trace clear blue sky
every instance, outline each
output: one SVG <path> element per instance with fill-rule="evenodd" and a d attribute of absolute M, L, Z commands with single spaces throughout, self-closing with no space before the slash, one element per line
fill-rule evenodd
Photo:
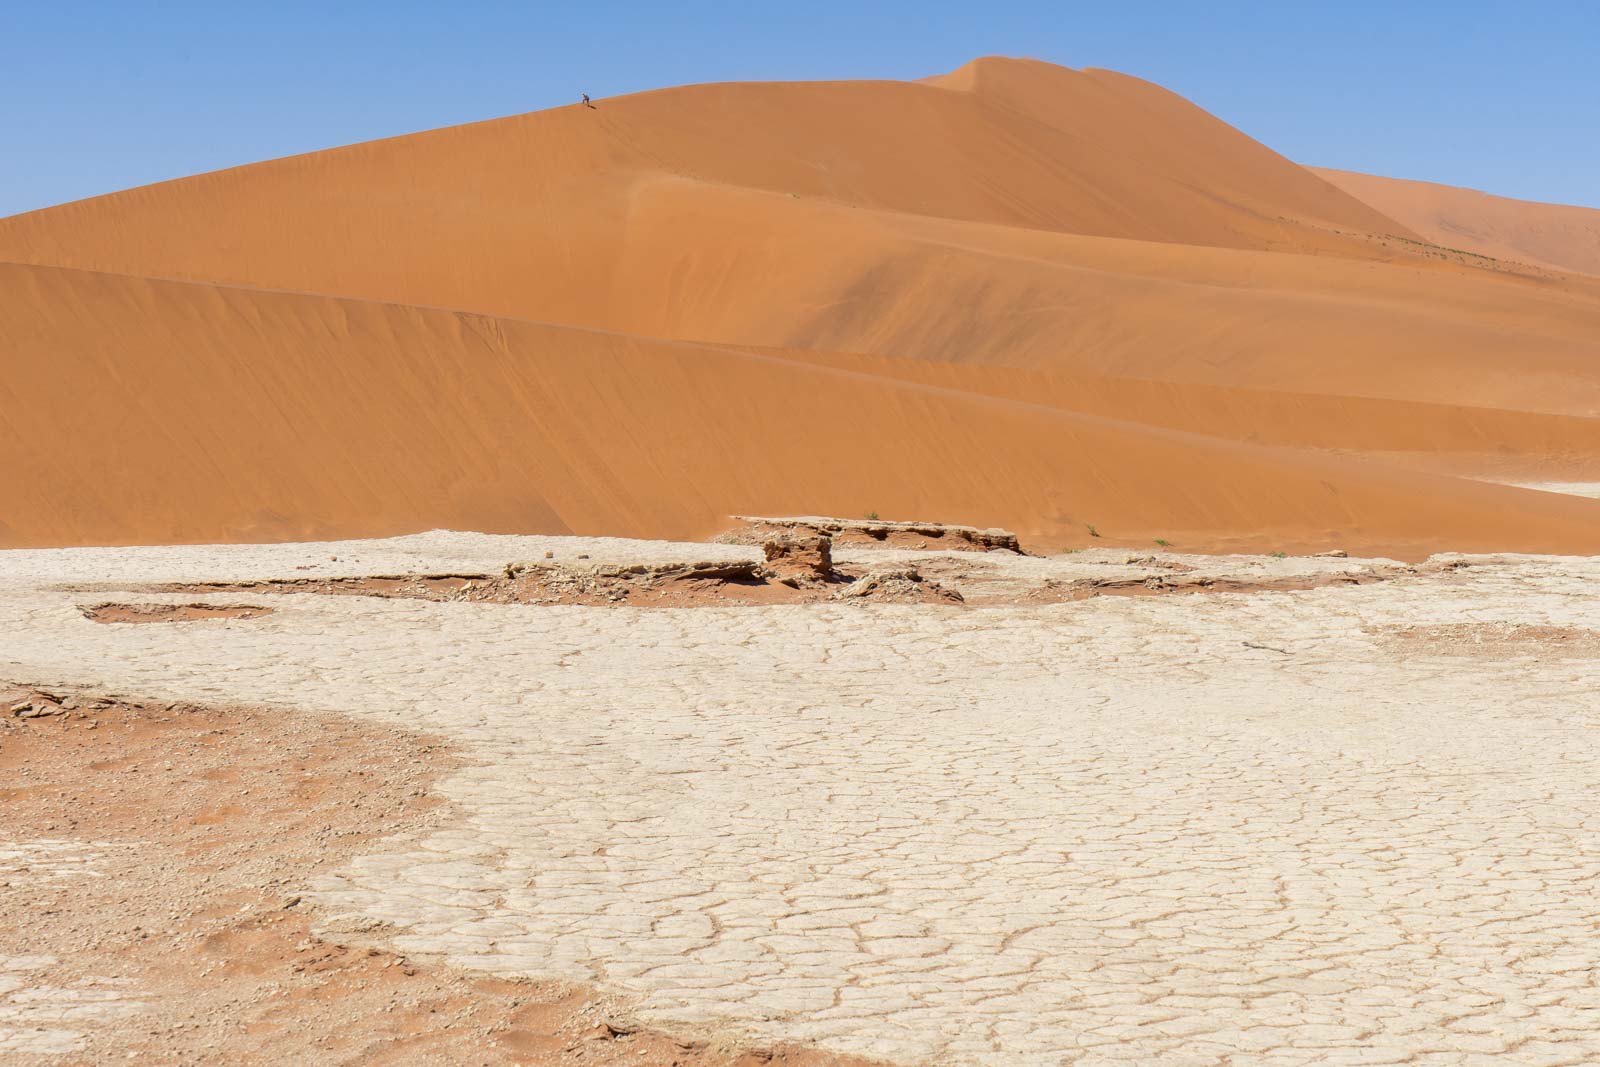
<path fill-rule="evenodd" d="M 1161 82 L 1297 161 L 1465 185 L 1507 195 L 1600 207 L 1600 0 L 1328 2 L 952 2 L 929 0 L 788 2 L 490 3 L 249 2 L 0 0 L 0 216 L 191 173 L 353 142 L 568 103 L 582 90 L 598 97 L 701 80 L 911 78 L 944 71 L 982 54 L 1026 55 L 1072 66 L 1108 67 Z"/>

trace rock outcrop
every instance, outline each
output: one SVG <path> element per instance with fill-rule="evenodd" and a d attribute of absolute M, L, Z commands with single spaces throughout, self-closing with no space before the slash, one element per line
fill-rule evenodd
<path fill-rule="evenodd" d="M 769 577 L 779 580 L 790 580 L 806 584 L 814 584 L 837 580 L 832 560 L 832 538 L 824 534 L 796 533 L 782 533 L 763 540 L 762 545 L 765 562 L 763 569 Z"/>
<path fill-rule="evenodd" d="M 1002 529 L 926 522 L 903 522 L 874 519 L 847 519 L 809 516 L 786 517 L 732 516 L 735 520 L 747 524 L 747 528 L 725 536 L 726 540 L 742 543 L 764 542 L 769 538 L 782 535 L 827 537 L 842 545 L 880 545 L 884 547 L 973 551 L 1007 551 L 1026 556 L 1015 533 Z"/>

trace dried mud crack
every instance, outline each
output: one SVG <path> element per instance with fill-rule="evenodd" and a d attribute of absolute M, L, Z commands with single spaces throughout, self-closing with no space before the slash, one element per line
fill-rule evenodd
<path fill-rule="evenodd" d="M 41 682 L 0 708 L 8 818 L 4 1003 L 9 1042 L 84 1042 L 59 1062 L 244 1060 L 262 1062 L 737 1062 L 738 1050 L 696 1038 L 799 1044 L 910 1063 L 1047 1067 L 1179 1062 L 1235 1067 L 1340 1062 L 1571 1064 L 1597 1062 L 1593 925 L 1597 689 L 1592 560 L 1509 556 L 1439 559 L 1415 568 L 1387 560 L 1146 554 L 1106 548 L 1048 557 L 887 549 L 835 553 L 800 535 L 770 552 L 684 544 L 435 533 L 366 543 L 25 552 L 0 558 L 0 676 Z M 768 611 L 542 611 L 433 599 L 104 594 L 145 584 L 263 577 L 456 576 L 435 598 L 476 579 L 537 581 L 555 559 L 585 581 L 680 572 L 685 560 L 734 561 L 826 599 Z M 966 594 L 972 612 L 834 599 L 849 584 L 817 580 L 824 565 L 845 575 L 907 568 Z M 277 605 L 271 618 L 178 626 L 98 626 L 79 610 L 98 601 Z M 1050 581 L 1270 588 L 1270 595 L 1103 595 L 1079 604 L 1029 601 L 1021 595 Z M 329 709 L 343 717 L 264 710 L 237 724 L 190 705 L 149 705 L 126 727 L 109 692 L 259 709 Z M 449 807 L 398 809 L 438 793 Z M 308 771 L 323 782 L 287 797 Z"/>
<path fill-rule="evenodd" d="M 626 1003 L 581 985 L 490 978 L 384 949 L 379 926 L 350 938 L 320 932 L 317 912 L 299 892 L 312 876 L 335 867 L 377 839 L 418 834 L 449 820 L 449 810 L 429 789 L 437 775 L 458 763 L 446 747 L 428 737 L 322 716 L 244 708 L 144 703 L 57 688 L 0 685 L 0 796 L 7 816 L 0 851 L 0 1061 L 19 1064 L 182 1063 L 635 1065 L 861 1067 L 868 1062 L 799 1047 L 752 1048 L 633 1025 Z"/>

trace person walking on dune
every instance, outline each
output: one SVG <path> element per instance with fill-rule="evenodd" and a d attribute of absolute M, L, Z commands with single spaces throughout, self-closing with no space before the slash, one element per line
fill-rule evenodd
<path fill-rule="evenodd" d="M 586 93 L 581 93 L 582 103 L 586 107 L 594 110 L 594 106 L 591 102 L 589 95 Z"/>

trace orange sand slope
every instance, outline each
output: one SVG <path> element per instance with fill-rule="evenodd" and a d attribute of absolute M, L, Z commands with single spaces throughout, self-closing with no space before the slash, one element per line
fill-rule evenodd
<path fill-rule="evenodd" d="M 1313 167 L 1312 172 L 1432 242 L 1499 259 L 1539 265 L 1558 270 L 1600 275 L 1600 209 L 1517 200 L 1463 188 Z"/>
<path fill-rule="evenodd" d="M 118 193 L 0 221 L 0 349 L 17 401 L 4 407 L 0 544 L 61 544 L 374 535 L 431 527 L 676 536 L 710 533 L 732 512 L 880 513 L 1012 526 L 1046 547 L 1086 542 L 1091 524 L 1109 539 L 1247 548 L 1600 550 L 1600 503 L 1460 479 L 1600 480 L 1600 280 L 1517 269 L 1450 252 L 1162 89 L 1123 75 L 990 58 L 929 82 L 696 85 L 337 149 Z"/>
<path fill-rule="evenodd" d="M 9 264 L 1 268 L 0 336 L 9 349 L 32 354 L 18 386 L 34 402 L 6 414 L 22 484 L 12 486 L 5 535 L 12 543 L 303 538 L 428 526 L 693 536 L 713 531 L 729 512 L 794 513 L 819 502 L 844 513 L 928 514 L 1006 524 L 1045 541 L 1093 522 L 1114 536 L 1308 548 L 1334 535 L 1356 545 L 1412 551 L 1441 537 L 1465 548 L 1574 546 L 1596 535 L 1597 503 L 1115 420 L 1040 403 L 758 353 L 394 305 Z"/>
<path fill-rule="evenodd" d="M 966 69 L 1006 74 L 993 98 L 982 81 L 970 90 L 891 82 L 717 84 L 672 89 L 423 133 L 274 161 L 123 192 L 12 218 L 0 230 L 0 255 L 30 262 L 248 284 L 546 316 L 559 296 L 578 301 L 603 285 L 606 270 L 629 240 L 627 222 L 636 195 L 663 177 L 915 215 L 1097 235 L 1251 248 L 1279 245 L 1325 249 L 1340 243 L 1331 231 L 1401 229 L 1378 213 L 1175 96 L 1139 80 L 1107 72 L 1076 72 L 1043 64 L 990 60 Z M 1031 93 L 1041 112 L 1018 111 L 1014 102 Z"/>

